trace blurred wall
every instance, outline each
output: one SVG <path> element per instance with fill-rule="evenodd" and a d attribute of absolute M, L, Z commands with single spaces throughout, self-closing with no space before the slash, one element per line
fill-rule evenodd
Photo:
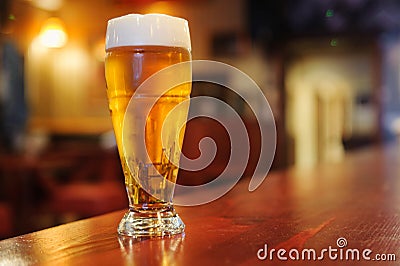
<path fill-rule="evenodd" d="M 339 161 L 344 157 L 345 147 L 344 143 L 348 140 L 357 140 L 361 138 L 374 139 L 379 132 L 379 111 L 380 107 L 376 97 L 380 85 L 376 77 L 379 70 L 376 60 L 374 41 L 362 41 L 363 45 L 359 45 L 360 41 L 342 38 L 333 44 L 331 39 L 308 40 L 298 41 L 289 48 L 290 59 L 288 58 L 285 73 L 286 103 L 286 126 L 288 135 L 293 141 L 293 158 L 295 166 L 309 167 L 321 162 L 332 162 Z"/>

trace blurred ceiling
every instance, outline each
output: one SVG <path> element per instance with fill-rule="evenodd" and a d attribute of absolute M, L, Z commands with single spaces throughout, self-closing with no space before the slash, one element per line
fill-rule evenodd
<path fill-rule="evenodd" d="M 249 3 L 248 15 L 250 23 L 250 28 L 254 38 L 269 39 L 284 37 L 288 35 L 305 35 L 354 34 L 374 34 L 386 31 L 398 31 L 400 28 L 400 1 L 396 0 L 300 0 L 268 1 L 250 0 Z"/>
<path fill-rule="evenodd" d="M 399 28 L 400 8 L 400 1 L 396 0 L 326 0 L 322 1 L 316 0 L 301 1 L 291 0 L 287 1 L 288 12 L 285 16 L 290 27 L 295 31 L 314 30 L 345 31 L 379 31 Z"/>

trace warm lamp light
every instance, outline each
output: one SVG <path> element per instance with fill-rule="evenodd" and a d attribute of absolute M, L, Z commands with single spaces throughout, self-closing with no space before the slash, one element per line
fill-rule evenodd
<path fill-rule="evenodd" d="M 40 39 L 42 44 L 47 47 L 52 48 L 58 48 L 63 47 L 66 43 L 68 38 L 63 22 L 58 18 L 53 17 L 48 19 L 47 19 L 42 27 L 40 35 Z"/>

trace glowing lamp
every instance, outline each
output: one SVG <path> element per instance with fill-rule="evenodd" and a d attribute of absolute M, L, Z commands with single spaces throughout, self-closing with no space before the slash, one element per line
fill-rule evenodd
<path fill-rule="evenodd" d="M 65 30 L 64 24 L 59 18 L 53 17 L 46 20 L 42 27 L 40 35 L 40 40 L 43 45 L 50 48 L 58 48 L 63 47 L 66 43 L 68 38 L 67 34 Z"/>

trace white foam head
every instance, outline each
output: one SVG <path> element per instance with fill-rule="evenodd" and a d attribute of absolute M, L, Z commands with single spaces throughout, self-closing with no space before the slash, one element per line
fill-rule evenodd
<path fill-rule="evenodd" d="M 108 21 L 106 39 L 106 50 L 114 47 L 127 46 L 141 46 L 148 45 L 167 46 L 187 48 L 191 52 L 191 46 L 189 28 L 187 20 L 180 18 L 162 14 L 148 14 L 144 15 L 138 14 L 131 14 L 115 18 Z"/>

